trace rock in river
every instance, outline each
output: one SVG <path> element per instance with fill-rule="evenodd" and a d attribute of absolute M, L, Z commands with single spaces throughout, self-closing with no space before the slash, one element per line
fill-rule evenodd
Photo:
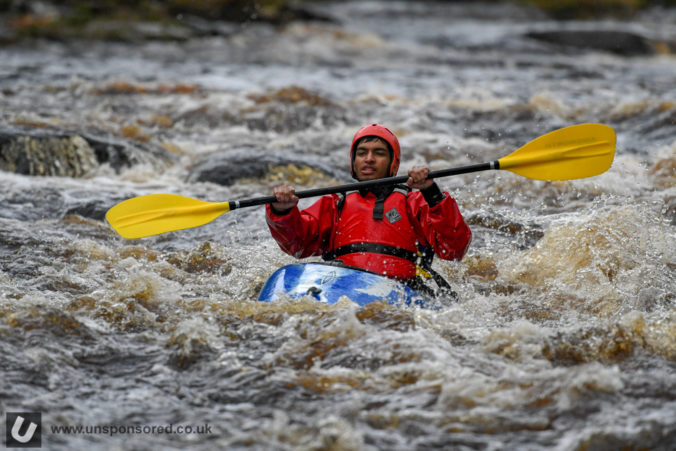
<path fill-rule="evenodd" d="M 526 34 L 527 37 L 546 42 L 566 47 L 578 48 L 608 52 L 626 56 L 650 55 L 655 53 L 655 48 L 649 39 L 634 33 L 625 31 L 603 30 L 571 29 L 559 29 L 561 30 L 533 31 Z"/>
<path fill-rule="evenodd" d="M 67 136 L 8 136 L 3 133 L 0 137 L 0 169 L 20 174 L 42 176 L 59 176 L 80 177 L 98 166 L 95 153 L 91 146 L 80 136 L 75 135 Z"/>
<path fill-rule="evenodd" d="M 281 154 L 271 152 L 251 151 L 243 150 L 214 155 L 209 157 L 195 165 L 191 170 L 187 180 L 191 181 L 210 182 L 226 186 L 231 185 L 238 180 L 248 178 L 263 178 L 270 174 L 273 168 L 291 165 L 300 168 L 308 168 L 315 178 L 333 178 L 340 179 L 345 178 L 346 174 L 319 159 L 287 153 Z"/>
<path fill-rule="evenodd" d="M 49 176 L 82 177 L 102 164 L 107 163 L 118 172 L 121 168 L 144 162 L 164 166 L 172 160 L 171 155 L 163 149 L 146 144 L 129 142 L 113 138 L 95 136 L 87 133 L 34 129 L 2 128 L 0 132 L 0 170 L 34 176 Z"/>

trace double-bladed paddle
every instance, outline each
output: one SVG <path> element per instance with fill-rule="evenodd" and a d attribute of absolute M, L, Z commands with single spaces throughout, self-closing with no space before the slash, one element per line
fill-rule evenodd
<path fill-rule="evenodd" d="M 615 154 L 616 136 L 612 127 L 601 124 L 581 124 L 553 131 L 535 139 L 507 156 L 491 162 L 429 172 L 429 179 L 495 169 L 507 170 L 532 179 L 553 181 L 576 179 L 594 176 L 603 173 L 611 166 Z M 108 210 L 106 217 L 111 226 L 124 238 L 141 238 L 204 225 L 230 210 L 275 202 L 275 196 L 268 196 L 236 201 L 213 203 L 173 194 L 151 194 L 125 200 Z M 372 187 L 404 183 L 409 179 L 406 175 L 296 192 L 296 197 L 305 198 L 340 193 Z"/>

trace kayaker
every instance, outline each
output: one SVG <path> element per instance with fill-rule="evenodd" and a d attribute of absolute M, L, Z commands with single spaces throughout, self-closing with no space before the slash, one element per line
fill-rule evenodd
<path fill-rule="evenodd" d="M 416 264 L 427 263 L 428 268 L 434 253 L 444 260 L 459 260 L 464 256 L 471 240 L 471 231 L 463 219 L 456 202 L 447 192 L 442 192 L 434 181 L 427 178 L 429 170 L 426 166 L 416 166 L 408 171 L 407 185 L 380 187 L 343 194 L 334 194 L 323 196 L 311 206 L 301 211 L 297 205 L 299 200 L 292 186 L 283 184 L 274 188 L 273 193 L 277 201 L 266 206 L 266 220 L 272 235 L 284 252 L 297 258 L 320 256 L 329 261 L 339 260 L 346 265 L 363 269 L 407 282 L 412 281 L 416 275 Z M 400 164 L 401 152 L 397 137 L 387 128 L 377 123 L 360 128 L 353 138 L 350 155 L 352 177 L 360 181 L 384 178 L 396 175 Z"/>

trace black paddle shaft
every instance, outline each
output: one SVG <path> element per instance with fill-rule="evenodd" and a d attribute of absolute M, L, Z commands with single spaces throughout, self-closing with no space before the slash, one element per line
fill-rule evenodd
<path fill-rule="evenodd" d="M 312 189 L 296 192 L 295 195 L 299 198 L 305 198 L 314 197 L 337 193 L 341 193 L 376 187 L 392 185 L 404 183 L 408 180 L 409 176 L 402 176 L 390 177 L 329 187 Z M 496 160 L 492 162 L 434 171 L 429 173 L 428 179 L 438 178 L 494 169 L 499 169 L 499 162 Z M 272 203 L 277 201 L 275 196 L 264 196 L 245 200 L 229 202 L 231 210 L 253 206 Z"/>

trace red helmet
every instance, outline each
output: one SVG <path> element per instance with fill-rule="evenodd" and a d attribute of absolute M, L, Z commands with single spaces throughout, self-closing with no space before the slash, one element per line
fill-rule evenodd
<path fill-rule="evenodd" d="M 350 154 L 350 159 L 351 173 L 354 179 L 356 176 L 353 165 L 355 155 L 356 145 L 359 140 L 367 136 L 373 136 L 381 139 L 388 143 L 392 151 L 392 159 L 388 176 L 395 176 L 399 167 L 401 154 L 400 147 L 397 137 L 387 128 L 378 124 L 372 124 L 363 127 L 357 131 L 353 139 Z"/>

